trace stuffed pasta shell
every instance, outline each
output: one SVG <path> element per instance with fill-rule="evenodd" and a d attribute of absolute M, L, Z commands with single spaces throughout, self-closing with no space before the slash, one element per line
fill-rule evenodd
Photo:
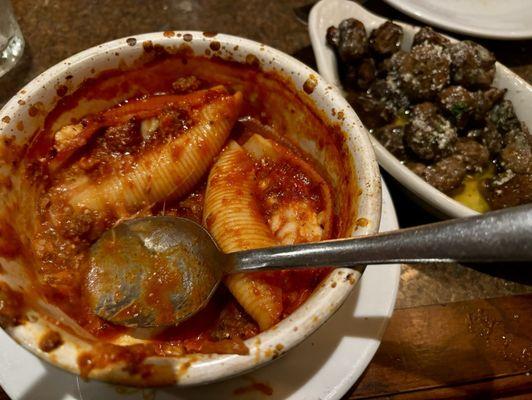
<path fill-rule="evenodd" d="M 189 95 L 156 97 L 131 103 L 103 115 L 102 119 L 113 125 L 106 127 L 101 142 L 96 139 L 89 154 L 79 159 L 59 178 L 65 178 L 53 190 L 66 205 L 79 213 L 102 213 L 120 218 L 129 216 L 158 202 L 182 196 L 192 188 L 208 170 L 214 158 L 221 150 L 228 137 L 240 111 L 242 96 L 239 92 L 232 95 L 222 88 L 214 88 Z M 79 127 L 66 130 L 76 132 L 85 138 L 71 141 L 71 146 L 56 140 L 56 145 L 66 150 L 80 141 L 87 140 L 85 131 L 79 132 Z M 63 128 L 55 138 L 70 137 Z M 108 157 L 110 149 L 113 157 Z"/>
<path fill-rule="evenodd" d="M 232 141 L 225 149 L 211 170 L 207 184 L 204 213 L 204 223 L 225 253 L 271 246 L 321 240 L 329 237 L 331 231 L 332 209 L 330 192 L 325 182 L 307 163 L 280 144 L 255 134 L 242 146 Z M 242 307 L 258 324 L 261 330 L 268 329 L 280 319 L 283 309 L 283 295 L 281 286 L 268 279 L 268 274 L 254 273 L 240 273 L 226 277 L 225 283 Z"/>

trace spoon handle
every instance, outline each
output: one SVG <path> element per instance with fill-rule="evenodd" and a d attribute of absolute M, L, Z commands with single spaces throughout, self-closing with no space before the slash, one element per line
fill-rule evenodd
<path fill-rule="evenodd" d="M 346 267 L 363 264 L 450 262 L 532 261 L 532 204 L 491 212 L 482 215 L 452 220 L 416 227 L 377 234 L 363 237 L 251 250 L 229 254 L 232 260 L 233 269 L 227 272 L 267 269 L 283 269 L 293 267 L 303 267 L 325 266 Z"/>

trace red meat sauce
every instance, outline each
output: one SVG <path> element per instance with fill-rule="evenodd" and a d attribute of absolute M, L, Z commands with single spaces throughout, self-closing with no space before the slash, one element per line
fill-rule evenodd
<path fill-rule="evenodd" d="M 99 353 L 96 349 L 80 358 L 80 366 L 85 375 L 94 368 L 119 360 L 137 360 L 152 355 L 165 356 L 192 353 L 231 353 L 246 354 L 248 350 L 243 341 L 259 333 L 258 326 L 243 310 L 224 287 L 220 287 L 207 306 L 193 317 L 177 326 L 164 329 L 154 336 L 149 344 L 135 345 L 126 350 L 108 343 L 128 329 L 100 319 L 91 312 L 84 293 L 88 249 L 101 233 L 117 222 L 116 215 L 99 216 L 89 213 L 79 216 L 65 204 L 55 203 L 60 221 L 53 224 L 46 219 L 51 207 L 50 187 L 74 174 L 82 172 L 95 180 L 106 174 L 107 164 L 128 156 L 127 168 L 134 164 L 135 157 L 186 131 L 191 123 L 191 117 L 173 98 L 189 90 L 207 89 L 222 84 L 231 92 L 238 90 L 244 93 L 244 105 L 242 113 L 253 124 L 236 122 L 231 138 L 241 143 L 255 133 L 271 138 L 284 145 L 312 165 L 317 165 L 307 156 L 297 151 L 291 143 L 283 139 L 283 127 L 272 115 L 275 104 L 260 101 L 267 93 L 276 90 L 294 106 L 306 109 L 315 121 L 320 121 L 320 116 L 300 98 L 282 76 L 262 72 L 257 67 L 216 60 L 208 61 L 199 57 L 166 56 L 131 71 L 107 71 L 87 81 L 73 94 L 63 97 L 48 115 L 41 130 L 36 132 L 23 161 L 26 166 L 26 176 L 43 190 L 36 215 L 44 229 L 39 231 L 33 263 L 36 288 L 46 299 L 60 308 L 106 348 Z M 295 164 L 287 160 L 266 160 L 255 164 L 255 172 L 259 177 L 269 175 L 274 184 L 269 190 L 284 201 L 296 198 L 305 199 L 318 211 L 324 206 L 319 185 Z M 54 124 L 60 116 L 76 108 L 82 99 L 107 99 L 120 97 L 117 92 L 126 97 L 116 106 L 71 121 L 82 124 L 86 136 L 77 148 L 71 149 L 62 159 L 53 145 Z M 324 268 L 294 271 L 262 272 L 261 277 L 283 290 L 283 319 L 299 307 L 311 294 L 330 270 Z M 185 197 L 161 202 L 131 216 L 150 215 L 170 215 L 189 218 L 201 224 L 207 176 Z M 342 133 L 336 128 L 316 122 L 316 140 L 321 145 L 337 146 L 344 153 Z M 159 129 L 151 139 L 145 140 L 141 137 L 139 125 L 142 120 L 155 116 L 160 118 Z M 343 218 L 336 210 L 333 216 L 332 238 L 341 234 L 337 222 Z M 265 79 L 278 82 L 270 87 L 264 86 Z M 264 194 L 257 193 L 258 202 L 264 204 Z M 212 99 L 204 98 L 197 102 L 198 107 Z M 268 208 L 264 207 L 264 213 L 267 218 Z"/>
<path fill-rule="evenodd" d="M 259 200 L 261 204 L 267 204 L 266 199 L 273 198 L 277 199 L 276 207 L 280 207 L 284 204 L 296 200 L 303 200 L 311 204 L 312 208 L 318 212 L 324 209 L 324 203 L 319 183 L 314 181 L 303 171 L 298 166 L 291 163 L 286 159 L 281 162 L 265 159 L 255 165 L 258 180 L 267 179 L 271 184 L 264 190 L 259 192 Z M 265 207 L 265 216 L 269 218 L 274 209 L 274 207 Z"/>

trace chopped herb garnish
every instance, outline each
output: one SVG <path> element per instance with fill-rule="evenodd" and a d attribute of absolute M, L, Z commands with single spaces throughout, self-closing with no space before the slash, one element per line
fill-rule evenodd
<path fill-rule="evenodd" d="M 467 110 L 468 107 L 467 106 L 464 102 L 456 102 L 451 108 L 450 110 L 452 114 L 456 117 L 459 117 L 463 112 Z"/>

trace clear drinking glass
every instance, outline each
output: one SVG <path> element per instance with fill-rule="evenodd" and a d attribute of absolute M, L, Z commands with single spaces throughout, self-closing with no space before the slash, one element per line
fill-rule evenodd
<path fill-rule="evenodd" d="M 0 77 L 9 71 L 17 62 L 23 54 L 24 46 L 24 40 L 13 11 L 11 4 L 9 0 L 0 0 Z"/>

